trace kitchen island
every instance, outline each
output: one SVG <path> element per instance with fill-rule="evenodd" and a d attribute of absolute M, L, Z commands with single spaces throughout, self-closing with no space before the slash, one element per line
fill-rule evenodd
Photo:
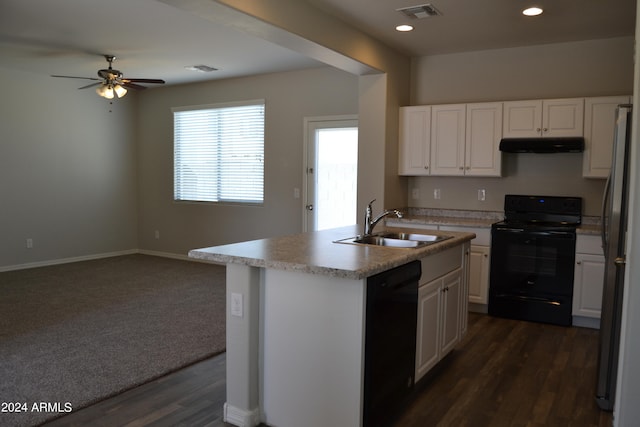
<path fill-rule="evenodd" d="M 449 239 L 417 248 L 393 248 L 391 247 L 333 243 L 358 234 L 362 229 L 356 226 L 192 250 L 188 256 L 227 265 L 227 399 L 224 410 L 225 421 L 238 426 L 255 426 L 261 422 L 274 426 L 362 426 L 367 278 L 420 259 L 424 276 L 429 278 L 429 290 L 434 284 L 444 289 L 447 285 L 442 279 L 454 268 L 459 282 L 458 295 L 466 295 L 469 241 L 474 238 L 474 233 L 430 231 L 430 234 L 451 236 Z M 454 325 L 461 330 L 455 334 L 458 341 L 466 326 L 466 298 L 459 298 Z M 427 342 L 417 344 L 419 354 L 422 351 L 433 359 L 438 358 L 448 349 L 437 348 L 432 358 Z M 418 338 L 431 336 L 418 324 Z M 377 230 L 407 232 L 407 229 L 381 228 Z M 438 345 L 451 331 L 435 337 Z M 424 307 L 432 307 L 433 298 L 425 299 Z M 433 318 L 418 315 L 418 323 Z"/>

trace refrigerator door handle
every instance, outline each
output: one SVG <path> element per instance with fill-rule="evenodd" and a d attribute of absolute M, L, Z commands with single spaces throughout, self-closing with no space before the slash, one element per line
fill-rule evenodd
<path fill-rule="evenodd" d="M 610 172 L 607 178 L 603 195 L 601 211 L 601 240 L 603 251 L 606 258 L 607 253 L 606 230 L 605 215 L 606 217 L 607 203 L 611 187 L 611 183 L 612 175 Z"/>

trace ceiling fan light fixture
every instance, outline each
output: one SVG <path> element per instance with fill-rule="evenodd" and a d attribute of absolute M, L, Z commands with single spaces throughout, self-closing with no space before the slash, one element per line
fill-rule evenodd
<path fill-rule="evenodd" d="M 103 84 L 96 88 L 96 92 L 99 96 L 104 97 L 105 97 L 106 85 Z"/>
<path fill-rule="evenodd" d="M 118 98 L 121 98 L 126 95 L 127 91 L 128 90 L 119 84 L 116 84 L 113 88 L 114 91 Z"/>
<path fill-rule="evenodd" d="M 114 93 L 113 86 L 109 84 L 102 85 L 102 89 L 100 93 L 99 91 L 99 95 L 107 99 L 113 99 L 114 97 Z"/>

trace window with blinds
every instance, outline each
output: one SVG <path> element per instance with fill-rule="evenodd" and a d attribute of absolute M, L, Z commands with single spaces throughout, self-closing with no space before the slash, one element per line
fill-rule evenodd
<path fill-rule="evenodd" d="M 264 100 L 238 103 L 176 108 L 172 109 L 174 120 L 174 200 L 181 201 L 221 202 L 262 204 L 264 196 Z"/>

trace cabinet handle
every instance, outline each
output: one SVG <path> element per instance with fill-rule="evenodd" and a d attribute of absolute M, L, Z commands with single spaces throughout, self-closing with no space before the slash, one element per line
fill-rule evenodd
<path fill-rule="evenodd" d="M 458 168 L 461 170 L 465 169 L 461 166 Z"/>
<path fill-rule="evenodd" d="M 582 262 L 580 261 L 575 262 L 579 265 L 581 265 Z"/>
<path fill-rule="evenodd" d="M 429 169 L 429 167 L 430 166 L 426 165 L 425 164 L 424 169 Z"/>
<path fill-rule="evenodd" d="M 548 129 L 547 128 L 543 128 L 543 132 L 548 132 Z"/>
<path fill-rule="evenodd" d="M 488 258 L 488 254 L 484 254 L 482 255 L 486 258 Z"/>
<path fill-rule="evenodd" d="M 541 128 L 536 128 L 536 132 L 539 132 L 537 133 L 541 132 Z"/>

